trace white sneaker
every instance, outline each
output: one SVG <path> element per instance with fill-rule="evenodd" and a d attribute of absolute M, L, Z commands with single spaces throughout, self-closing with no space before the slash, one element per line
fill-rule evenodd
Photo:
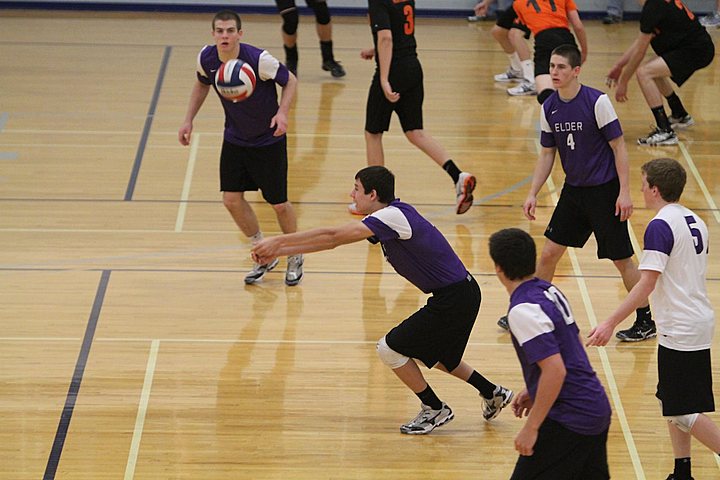
<path fill-rule="evenodd" d="M 507 82 L 520 81 L 524 81 L 523 72 L 520 70 L 515 70 L 510 67 L 505 73 L 498 74 L 493 77 L 496 82 Z"/>
<path fill-rule="evenodd" d="M 663 131 L 658 128 L 656 128 L 652 131 L 645 137 L 638 138 L 637 143 L 641 145 L 659 146 L 666 145 L 674 145 L 678 144 L 678 137 L 674 131 Z"/>
<path fill-rule="evenodd" d="M 418 435 L 430 433 L 433 429 L 451 421 L 454 417 L 452 410 L 443 402 L 440 410 L 434 410 L 425 404 L 421 404 L 421 410 L 417 416 L 411 421 L 401 426 L 400 429 L 401 433 Z"/>
<path fill-rule="evenodd" d="M 701 17 L 699 20 L 700 24 L 706 27 L 716 27 L 720 26 L 720 12 L 714 12 L 713 14 Z"/>
<path fill-rule="evenodd" d="M 483 398 L 483 416 L 486 421 L 490 421 L 499 415 L 500 411 L 510 403 L 514 395 L 514 392 L 499 385 L 495 388 L 492 400 Z"/>
<path fill-rule="evenodd" d="M 472 205 L 473 201 L 473 192 L 476 186 L 476 178 L 471 174 L 466 172 L 462 172 L 459 177 L 458 181 L 456 184 L 456 214 L 464 214 Z"/>
<path fill-rule="evenodd" d="M 286 285 L 290 286 L 294 286 L 299 283 L 303 276 L 303 270 L 304 258 L 302 254 L 299 254 L 288 257 L 287 262 L 287 268 L 286 272 L 285 281 Z"/>
<path fill-rule="evenodd" d="M 271 262 L 267 264 L 259 264 L 255 263 L 252 270 L 245 276 L 244 281 L 247 284 L 251 284 L 255 283 L 263 278 L 266 273 L 274 269 L 280 261 L 276 258 Z"/>
<path fill-rule="evenodd" d="M 682 117 L 677 117 L 669 116 L 668 119 L 673 129 L 679 128 L 680 129 L 686 128 L 695 124 L 693 117 L 688 114 Z"/>
<path fill-rule="evenodd" d="M 512 96 L 526 96 L 537 95 L 536 86 L 534 82 L 529 82 L 525 81 L 517 86 L 507 89 L 507 93 Z"/>

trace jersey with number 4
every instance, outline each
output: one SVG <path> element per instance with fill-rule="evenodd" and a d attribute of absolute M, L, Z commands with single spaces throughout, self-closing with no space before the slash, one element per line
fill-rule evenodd
<path fill-rule="evenodd" d="M 644 236 L 644 249 L 643 256 L 639 269 L 656 271 L 661 273 L 651 297 L 653 316 L 658 326 L 658 343 L 664 347 L 682 351 L 693 351 L 711 348 L 714 331 L 714 313 L 708 298 L 705 282 L 708 251 L 708 230 L 705 222 L 692 211 L 677 203 L 672 203 L 663 207 L 649 223 Z"/>
<path fill-rule="evenodd" d="M 404 57 L 412 57 L 417 56 L 416 49 L 416 41 L 414 36 L 415 24 L 415 0 L 369 0 L 369 16 L 376 54 L 375 58 L 377 63 L 377 32 L 381 30 L 391 30 L 393 45 L 393 60 Z"/>
<path fill-rule="evenodd" d="M 582 85 L 576 96 L 569 100 L 562 99 L 557 91 L 547 98 L 541 107 L 541 146 L 549 148 L 557 148 L 566 177 L 565 181 L 568 185 L 579 187 L 602 185 L 617 177 L 614 153 L 609 143 L 623 134 L 617 115 L 607 95 L 593 88 Z"/>

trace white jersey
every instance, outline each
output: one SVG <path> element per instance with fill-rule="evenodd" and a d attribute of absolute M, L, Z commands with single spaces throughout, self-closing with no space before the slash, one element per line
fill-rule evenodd
<path fill-rule="evenodd" d="M 696 351 L 710 348 L 714 331 L 714 313 L 708 297 L 705 282 L 708 251 L 708 230 L 703 220 L 690 210 L 677 203 L 671 203 L 662 208 L 648 225 L 645 232 L 643 257 L 639 269 L 656 271 L 661 273 L 651 299 L 653 316 L 657 323 L 659 344 L 670 349 L 682 351 Z"/>

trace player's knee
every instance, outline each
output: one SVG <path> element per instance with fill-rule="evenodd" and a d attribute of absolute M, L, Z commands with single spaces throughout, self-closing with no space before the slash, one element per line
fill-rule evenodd
<path fill-rule="evenodd" d="M 543 91 L 538 93 L 537 98 L 538 104 L 542 105 L 547 98 L 555 91 L 551 89 L 544 89 Z"/>
<path fill-rule="evenodd" d="M 392 369 L 396 369 L 402 367 L 409 361 L 409 357 L 403 355 L 391 349 L 386 342 L 385 337 L 382 337 L 377 343 L 376 347 L 379 356 L 383 363 L 390 367 Z"/>
<path fill-rule="evenodd" d="M 289 35 L 293 35 L 297 32 L 299 21 L 299 16 L 296 7 L 291 8 L 283 11 L 281 14 L 283 21 L 282 28 L 283 32 Z"/>
<path fill-rule="evenodd" d="M 500 26 L 496 25 L 494 25 L 491 30 L 491 34 L 495 40 L 499 42 L 508 37 L 509 31 L 506 29 Z"/>
<path fill-rule="evenodd" d="M 307 0 L 307 4 L 313 11 L 315 15 L 317 23 L 321 25 L 326 25 L 330 23 L 331 19 L 330 13 L 327 4 L 325 0 Z"/>
<path fill-rule="evenodd" d="M 665 417 L 668 422 L 676 426 L 677 428 L 686 433 L 689 433 L 697 420 L 699 413 L 695 413 L 691 414 L 672 416 L 667 416 Z"/>

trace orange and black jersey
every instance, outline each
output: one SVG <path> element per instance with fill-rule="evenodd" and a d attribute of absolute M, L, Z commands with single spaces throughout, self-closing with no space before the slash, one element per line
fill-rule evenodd
<path fill-rule="evenodd" d="M 527 26 L 535 36 L 542 31 L 553 28 L 562 28 L 569 29 L 569 23 L 567 15 L 569 11 L 578 10 L 574 0 L 514 0 L 513 7 L 516 12 L 521 23 Z"/>
<path fill-rule="evenodd" d="M 710 39 L 709 35 L 705 29 L 699 22 L 694 13 L 685 6 L 681 0 L 646 0 L 641 12 L 640 23 L 640 32 L 653 35 L 651 46 L 658 55 L 677 48 L 682 45 L 687 46 L 699 43 L 703 43 Z"/>
<path fill-rule="evenodd" d="M 393 60 L 404 57 L 416 56 L 416 41 L 414 36 L 415 24 L 415 0 L 369 0 L 369 16 L 376 54 L 377 62 L 377 31 L 390 29 L 393 41 Z"/>

